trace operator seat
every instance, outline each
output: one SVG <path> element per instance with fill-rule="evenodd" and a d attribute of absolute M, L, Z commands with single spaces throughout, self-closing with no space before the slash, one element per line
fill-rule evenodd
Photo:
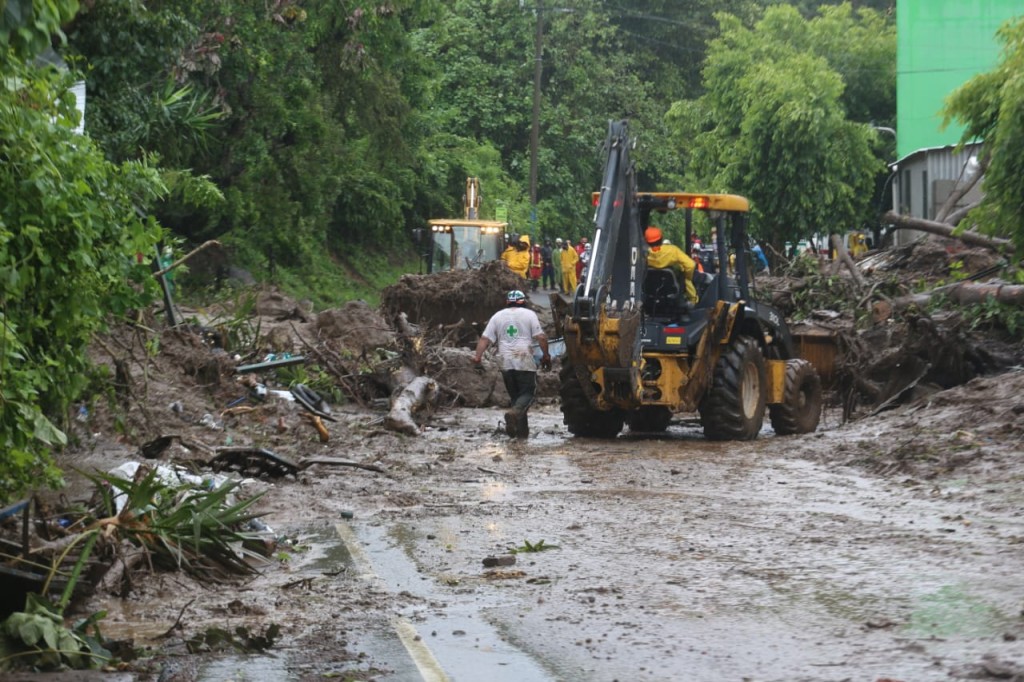
<path fill-rule="evenodd" d="M 663 269 L 649 268 L 646 272 L 643 288 L 644 296 L 643 302 L 644 310 L 651 316 L 666 316 L 679 311 L 682 304 L 681 298 L 683 291 L 677 272 L 672 269 Z"/>

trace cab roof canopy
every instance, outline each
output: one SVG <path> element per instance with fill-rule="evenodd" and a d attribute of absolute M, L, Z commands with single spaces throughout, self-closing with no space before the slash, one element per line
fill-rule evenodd
<path fill-rule="evenodd" d="M 432 219 L 427 222 L 431 226 L 466 226 L 486 228 L 503 228 L 507 226 L 506 222 L 490 220 L 478 220 L 458 218 L 453 218 L 449 219 Z"/>
<path fill-rule="evenodd" d="M 662 211 L 681 209 L 714 210 L 740 212 L 749 212 L 750 208 L 748 199 L 739 195 L 727 194 L 676 192 L 636 192 L 637 203 L 641 208 Z M 600 199 L 600 193 L 596 191 L 593 195 L 593 202 L 596 207 Z"/>

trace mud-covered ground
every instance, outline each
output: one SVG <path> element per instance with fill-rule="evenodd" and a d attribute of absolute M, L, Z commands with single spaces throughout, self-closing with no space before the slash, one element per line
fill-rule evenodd
<path fill-rule="evenodd" d="M 837 411 L 828 411 L 817 434 L 777 438 L 768 427 L 753 443 L 714 443 L 703 440 L 698 423 L 683 416 L 660 438 L 626 433 L 612 441 L 574 439 L 565 432 L 555 402 L 546 399 L 531 412 L 532 438 L 512 442 L 500 432 L 501 409 L 448 409 L 434 415 L 421 436 L 402 436 L 381 429 L 382 412 L 353 407 L 338 409 L 331 442 L 319 444 L 313 432 L 289 432 L 306 456 L 324 454 L 379 465 L 385 472 L 314 465 L 293 479 L 251 481 L 244 489 L 266 492 L 259 505 L 280 545 L 256 578 L 225 585 L 199 585 L 180 573 L 139 577 L 129 599 L 96 598 L 85 609 L 107 608 L 104 635 L 131 638 L 156 656 L 135 666 L 137 679 L 184 680 L 372 679 L 377 680 L 877 680 L 1024 679 L 1024 507 L 1022 451 L 1024 370 L 987 377 L 855 423 L 840 425 Z M 182 641 L 212 626 L 261 631 L 274 622 L 283 628 L 279 642 L 265 656 L 188 655 Z M 75 466 L 103 468 L 137 455 L 103 434 L 75 456 Z M 207 441 L 245 432 L 241 418 L 206 434 Z M 173 449 L 165 458 L 191 454 Z"/>
<path fill-rule="evenodd" d="M 141 457 L 140 445 L 160 436 L 178 436 L 153 464 L 200 463 L 225 444 L 266 449 L 298 463 L 329 456 L 383 470 L 312 464 L 293 477 L 246 479 L 242 494 L 256 495 L 273 549 L 254 577 L 219 584 L 197 582 L 183 572 L 134 572 L 126 598 L 101 593 L 76 606 L 81 615 L 104 609 L 103 635 L 128 641 L 142 656 L 122 672 L 143 681 L 306 680 L 610 681 L 615 680 L 898 681 L 1024 679 L 1024 462 L 1024 373 L 1020 343 L 991 346 L 954 317 L 929 326 L 880 325 L 851 347 L 875 363 L 859 377 L 879 394 L 851 408 L 850 395 L 833 396 L 816 434 L 779 438 L 768 428 L 752 443 L 705 442 L 695 415 L 679 415 L 664 435 L 626 433 L 610 441 L 571 438 L 561 423 L 553 372 L 543 376 L 527 442 L 510 441 L 501 429 L 504 390 L 493 362 L 482 372 L 469 361 L 476 333 L 467 310 L 483 314 L 498 305 L 461 278 L 448 288 L 409 276 L 389 295 L 391 318 L 358 302 L 317 314 L 279 295 L 260 295 L 252 321 L 210 309 L 185 314 L 216 333 L 218 344 L 188 328 L 163 329 L 158 320 L 116 331 L 96 345 L 94 361 L 110 369 L 111 383 L 71 423 L 72 445 L 60 461 L 72 480 L 65 499 L 87 497 L 90 486 L 76 471 L 105 470 Z M 390 379 L 402 365 L 436 378 L 442 407 L 423 421 L 422 433 L 407 436 L 385 428 Z M 297 382 L 331 384 L 359 397 L 334 407 L 324 443 L 300 406 L 274 394 Z M 261 634 L 280 626 L 281 634 L 265 654 L 188 653 L 185 641 L 218 631 Z M 298 368 L 239 374 L 237 366 L 286 352 L 307 357 Z M 983 375 L 959 385 L 939 357 L 998 359 L 970 365 Z M 254 348 L 244 358 L 228 347 L 247 331 Z M 418 329 L 399 330 L 392 319 L 426 297 L 407 317 Z M 845 375 L 858 377 L 853 355 L 847 348 Z M 945 268 L 950 252 L 936 249 Z"/>

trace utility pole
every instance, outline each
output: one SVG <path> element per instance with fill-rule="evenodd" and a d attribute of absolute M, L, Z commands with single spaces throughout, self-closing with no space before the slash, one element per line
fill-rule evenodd
<path fill-rule="evenodd" d="M 543 60 L 543 0 L 537 0 L 535 46 L 532 125 L 530 148 L 530 176 L 531 228 L 535 228 L 537 220 L 538 158 L 539 148 L 541 93 L 541 87 Z"/>

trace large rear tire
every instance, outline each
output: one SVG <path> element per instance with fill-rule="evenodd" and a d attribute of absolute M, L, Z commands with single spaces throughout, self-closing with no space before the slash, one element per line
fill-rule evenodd
<path fill-rule="evenodd" d="M 631 412 L 628 416 L 627 420 L 630 431 L 639 432 L 664 432 L 668 427 L 672 418 L 672 413 L 669 408 L 662 406 L 643 406 Z"/>
<path fill-rule="evenodd" d="M 823 401 L 821 380 L 811 363 L 801 359 L 787 360 L 783 403 L 769 406 L 770 421 L 777 435 L 789 435 L 814 432 L 819 424 Z"/>
<path fill-rule="evenodd" d="M 699 406 L 699 410 L 705 437 L 711 440 L 752 440 L 756 438 L 763 424 L 767 397 L 766 374 L 764 358 L 756 342 L 749 337 L 741 336 L 722 354 L 715 366 L 712 387 Z"/>
<path fill-rule="evenodd" d="M 567 357 L 563 357 L 563 363 L 559 373 L 561 410 L 563 414 L 563 422 L 574 436 L 597 438 L 615 438 L 623 428 L 624 416 L 621 410 L 599 410 L 593 407 L 585 394 L 574 367 L 569 361 Z"/>

